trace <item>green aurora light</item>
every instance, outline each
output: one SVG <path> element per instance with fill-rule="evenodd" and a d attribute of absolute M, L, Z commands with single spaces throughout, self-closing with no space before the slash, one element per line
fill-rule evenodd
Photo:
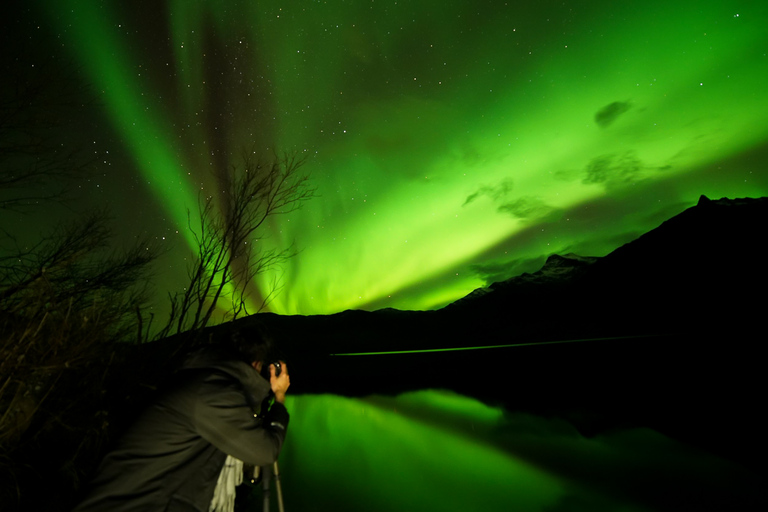
<path fill-rule="evenodd" d="M 122 172 L 136 172 L 190 247 L 186 210 L 195 210 L 199 193 L 215 195 L 217 185 L 210 171 L 235 165 L 242 149 L 255 143 L 264 156 L 275 150 L 305 153 L 319 196 L 291 215 L 278 218 L 261 244 L 281 247 L 295 241 L 303 252 L 279 270 L 260 276 L 258 285 L 265 292 L 276 278 L 285 286 L 269 307 L 280 314 L 326 314 L 352 308 L 431 309 L 448 303 L 491 281 L 534 269 L 551 253 L 604 254 L 694 203 L 699 196 L 763 196 L 768 190 L 765 170 L 744 159 L 764 147 L 768 136 L 768 56 L 768 3 L 723 1 L 541 2 L 526 6 L 502 2 L 319 2 L 183 1 L 122 3 L 69 1 L 42 2 L 65 48 L 76 59 L 107 109 L 115 136 L 134 159 Z"/>
<path fill-rule="evenodd" d="M 266 158 L 275 150 L 305 153 L 319 196 L 291 215 L 278 218 L 261 243 L 282 247 L 295 241 L 303 251 L 280 271 L 262 275 L 258 284 L 265 292 L 276 278 L 285 286 L 269 307 L 281 314 L 327 314 L 351 308 L 429 309 L 442 306 L 491 281 L 536 269 L 550 253 L 605 254 L 694 203 L 699 196 L 767 196 L 766 151 L 768 139 L 768 3 L 724 1 L 533 2 L 421 1 L 376 2 L 138 1 L 36 0 L 61 48 L 75 61 L 106 111 L 107 125 L 96 124 L 100 148 L 110 146 L 111 172 L 140 182 L 132 209 L 114 213 L 128 220 L 159 208 L 178 237 L 172 276 L 159 276 L 177 285 L 185 278 L 183 260 L 195 242 L 186 225 L 200 194 L 216 196 L 218 183 L 212 172 L 237 163 L 241 150 L 255 143 Z M 291 432 L 280 460 L 288 510 L 586 510 L 681 510 L 669 496 L 685 501 L 753 494 L 761 488 L 742 467 L 683 445 L 647 429 L 611 432 L 587 439 L 565 421 L 512 413 L 446 392 L 426 390 L 395 397 L 290 396 Z"/>

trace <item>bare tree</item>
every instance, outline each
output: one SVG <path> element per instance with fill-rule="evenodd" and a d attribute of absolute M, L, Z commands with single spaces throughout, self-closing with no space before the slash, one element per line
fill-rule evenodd
<path fill-rule="evenodd" d="M 111 250 L 111 239 L 103 214 L 93 213 L 70 225 L 61 227 L 33 247 L 10 256 L 0 257 L 0 470 L 15 474 L 23 467 L 25 450 L 57 438 L 50 433 L 58 430 L 71 433 L 78 444 L 63 450 L 73 461 L 82 455 L 89 457 L 94 451 L 80 449 L 92 440 L 103 439 L 105 428 L 104 419 L 83 412 L 78 404 L 98 404 L 102 398 L 99 393 L 117 341 L 143 338 L 142 333 L 136 333 L 136 312 L 146 299 L 143 277 L 157 254 L 150 244 L 140 243 L 128 250 Z"/>
<path fill-rule="evenodd" d="M 198 222 L 193 226 L 190 215 L 190 228 L 194 234 L 197 247 L 195 262 L 189 269 L 189 285 L 183 293 L 171 296 L 171 313 L 169 322 L 160 335 L 199 329 L 207 325 L 219 301 L 227 294 L 232 306 L 230 312 L 233 318 L 243 314 L 250 314 L 247 308 L 247 298 L 255 276 L 273 268 L 296 254 L 294 245 L 283 249 L 264 249 L 260 243 L 265 233 L 265 223 L 272 217 L 293 212 L 315 195 L 315 189 L 309 185 L 308 176 L 301 171 L 306 159 L 295 155 L 276 156 L 270 163 L 262 164 L 254 158 L 254 152 L 244 152 L 241 166 L 232 166 L 228 179 L 228 183 L 217 209 L 211 196 L 200 200 Z M 278 283 L 273 283 L 273 288 L 261 301 L 261 310 L 279 287 Z"/>
<path fill-rule="evenodd" d="M 27 497 L 42 484 L 43 473 L 29 477 L 35 453 L 47 453 L 57 463 L 71 468 L 70 477 L 80 478 L 85 461 L 99 454 L 96 445 L 106 440 L 107 416 L 88 407 L 103 405 L 104 379 L 120 341 L 146 340 L 140 316 L 148 291 L 144 286 L 149 266 L 158 254 L 155 246 L 141 241 L 127 249 L 115 249 L 105 211 L 90 212 L 67 224 L 61 224 L 36 239 L 24 230 L 18 219 L 52 201 L 66 204 L 72 198 L 70 185 L 84 176 L 94 162 L 77 127 L 86 92 L 70 67 L 54 64 L 55 57 L 33 58 L 9 50 L 0 57 L 0 253 L 0 502 L 12 509 L 24 493 Z M 27 473 L 27 480 L 17 479 Z"/>
<path fill-rule="evenodd" d="M 69 303 L 68 309 L 76 311 L 90 307 L 96 302 L 104 302 L 105 308 L 126 310 L 126 305 L 115 297 L 127 297 L 128 292 L 133 293 L 129 310 L 133 314 L 133 303 L 140 302 L 141 293 L 135 286 L 159 253 L 154 245 L 142 240 L 129 249 L 119 251 L 110 249 L 112 235 L 106 224 L 106 212 L 92 212 L 70 224 L 59 227 L 32 247 L 10 251 L 10 255 L 0 256 L 0 312 L 17 313 L 23 311 L 29 316 L 32 307 L 45 308 L 54 304 Z"/>

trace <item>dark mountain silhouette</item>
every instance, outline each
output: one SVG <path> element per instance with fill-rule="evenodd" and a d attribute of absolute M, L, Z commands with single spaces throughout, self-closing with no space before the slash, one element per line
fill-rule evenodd
<path fill-rule="evenodd" d="M 539 272 L 514 278 L 490 286 L 490 292 L 454 303 L 488 321 L 505 310 L 521 308 L 523 322 L 519 328 L 533 338 L 546 338 L 541 324 L 550 323 L 556 318 L 559 325 L 544 327 L 551 336 L 605 336 L 639 334 L 665 334 L 722 331 L 748 332 L 763 327 L 760 296 L 764 293 L 768 272 L 761 264 L 768 198 L 711 201 L 702 195 L 698 204 L 602 258 L 586 258 L 553 255 Z"/>

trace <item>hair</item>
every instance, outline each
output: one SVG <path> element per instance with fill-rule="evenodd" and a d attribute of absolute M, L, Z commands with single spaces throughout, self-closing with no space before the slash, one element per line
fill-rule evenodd
<path fill-rule="evenodd" d="M 267 362 L 270 355 L 273 349 L 273 340 L 264 326 L 259 324 L 252 325 L 231 331 L 228 338 L 228 344 L 233 351 L 245 362 L 249 364 L 253 362 Z"/>

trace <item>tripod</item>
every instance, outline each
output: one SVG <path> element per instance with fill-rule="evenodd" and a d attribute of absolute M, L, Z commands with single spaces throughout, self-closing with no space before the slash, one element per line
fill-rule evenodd
<path fill-rule="evenodd" d="M 260 468 L 262 480 L 263 510 L 265 512 L 269 512 L 270 506 L 269 504 L 271 495 L 270 482 L 274 474 L 275 486 L 277 493 L 278 508 L 279 512 L 284 512 L 283 498 L 281 485 L 278 464 L 276 460 L 271 466 L 264 466 Z"/>

